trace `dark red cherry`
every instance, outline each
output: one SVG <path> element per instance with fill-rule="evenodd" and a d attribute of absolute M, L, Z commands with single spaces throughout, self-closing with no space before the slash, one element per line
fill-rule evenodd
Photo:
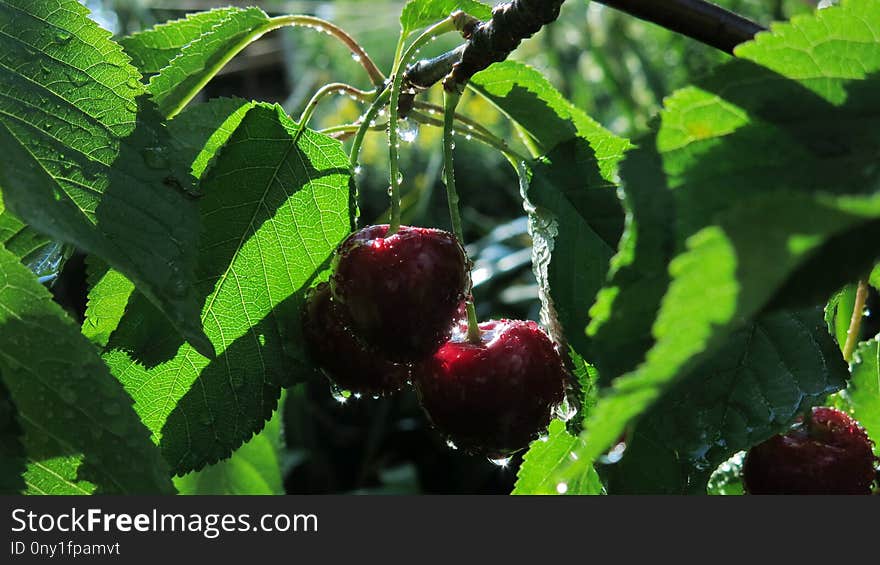
<path fill-rule="evenodd" d="M 437 229 L 402 226 L 396 234 L 386 237 L 388 225 L 374 225 L 350 235 L 338 248 L 334 259 L 331 286 L 334 299 L 345 306 L 357 332 L 363 339 L 393 359 L 401 361 L 422 359 L 437 350 L 449 337 L 460 305 L 470 293 L 471 283 L 465 252 L 453 234 Z"/>
<path fill-rule="evenodd" d="M 401 389 L 411 378 L 410 365 L 392 362 L 363 341 L 352 329 L 350 321 L 341 307 L 332 300 L 329 284 L 321 283 L 311 291 L 306 301 L 302 319 L 303 333 L 308 352 L 329 379 L 338 387 L 356 393 L 375 395 L 388 394 Z"/>
<path fill-rule="evenodd" d="M 859 424 L 847 414 L 833 408 L 819 407 L 812 409 L 812 417 L 806 422 L 801 421 L 783 435 L 778 435 L 750 449 L 745 459 L 743 473 L 745 488 L 750 494 L 871 494 L 871 485 L 875 478 L 875 460 L 872 450 L 873 444 Z"/>
<path fill-rule="evenodd" d="M 502 457 L 525 447 L 545 430 L 550 421 L 553 409 L 563 401 L 566 372 L 562 359 L 547 334 L 534 321 L 501 320 L 480 323 L 481 343 L 468 342 L 465 333 L 459 331 L 430 358 L 415 368 L 415 384 L 422 406 L 435 427 L 457 446 L 469 452 L 482 453 L 494 458 Z"/>

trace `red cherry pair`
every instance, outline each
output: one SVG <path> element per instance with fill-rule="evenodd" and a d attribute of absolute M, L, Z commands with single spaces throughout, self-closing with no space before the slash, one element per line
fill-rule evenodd
<path fill-rule="evenodd" d="M 503 320 L 480 323 L 481 342 L 472 344 L 461 330 L 463 305 L 472 288 L 464 249 L 452 234 L 441 230 L 404 226 L 387 238 L 388 225 L 377 225 L 355 232 L 338 247 L 330 281 L 315 288 L 307 300 L 303 318 L 304 337 L 312 357 L 336 385 L 356 393 L 377 395 L 395 392 L 412 380 L 424 409 L 436 428 L 462 449 L 500 457 L 527 446 L 549 423 L 553 406 L 562 402 L 566 375 L 562 360 L 550 339 L 534 322 Z"/>

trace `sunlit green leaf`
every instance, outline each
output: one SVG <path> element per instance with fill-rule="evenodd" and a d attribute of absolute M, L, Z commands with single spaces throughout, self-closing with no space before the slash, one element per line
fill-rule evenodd
<path fill-rule="evenodd" d="M 187 171 L 181 169 L 169 149 L 168 136 L 156 111 L 146 100 L 139 75 L 119 46 L 108 39 L 110 34 L 88 19 L 86 9 L 74 0 L 3 0 L 0 4 L 0 145 L 4 158 L 0 166 L 0 182 L 6 207 L 25 223 L 39 231 L 101 257 L 135 283 L 192 344 L 210 355 L 210 344 L 200 330 L 193 281 L 196 242 L 198 237 L 198 211 L 195 201 L 179 189 L 192 183 Z"/>
<path fill-rule="evenodd" d="M 102 362 L 97 351 L 33 275 L 13 254 L 0 247 L 0 375 L 17 410 L 28 460 L 24 477 L 28 492 L 36 494 L 86 494 L 94 491 L 121 494 L 173 492 L 169 471 L 158 450 L 149 440 L 149 433 L 132 409 L 132 401 Z"/>
<path fill-rule="evenodd" d="M 283 398 L 276 413 L 267 423 L 263 431 L 256 435 L 235 451 L 230 458 L 219 462 L 205 468 L 174 479 L 174 483 L 180 494 L 207 495 L 279 495 L 284 493 L 281 463 L 283 442 L 281 436 L 283 405 Z"/>
<path fill-rule="evenodd" d="M 644 411 L 727 342 L 730 336 L 771 304 L 788 301 L 809 302 L 858 277 L 875 259 L 880 213 L 880 185 L 875 157 L 880 146 L 880 113 L 875 101 L 880 94 L 880 6 L 872 2 L 849 0 L 840 7 L 819 11 L 816 16 L 796 18 L 736 50 L 741 59 L 725 66 L 699 85 L 680 91 L 667 99 L 657 133 L 639 142 L 648 160 L 659 164 L 658 181 L 643 190 L 669 191 L 675 215 L 668 224 L 674 231 L 668 288 L 652 294 L 660 300 L 650 334 L 631 341 L 650 347 L 640 365 L 616 380 L 593 411 L 577 452 L 582 457 L 559 476 L 562 480 L 585 469 Z M 624 164 L 623 186 L 628 191 L 646 175 L 628 175 Z M 622 289 L 610 287 L 602 292 L 619 295 Z M 642 353 L 635 348 L 627 358 L 640 358 Z"/>
<path fill-rule="evenodd" d="M 104 357 L 136 402 L 136 409 L 150 429 L 176 473 L 183 473 L 223 459 L 261 428 L 274 410 L 281 388 L 313 375 L 313 368 L 303 349 L 299 321 L 300 306 L 307 288 L 325 278 L 332 252 L 351 229 L 348 160 L 339 142 L 307 130 L 294 146 L 291 138 L 297 128 L 280 107 L 258 104 L 250 108 L 201 182 L 204 233 L 201 239 L 197 289 L 203 298 L 202 322 L 219 355 L 214 361 L 203 357 L 168 333 L 147 303 L 135 295 Z"/>
<path fill-rule="evenodd" d="M 491 8 L 485 4 L 474 0 L 410 0 L 403 8 L 400 18 L 401 27 L 403 35 L 407 36 L 420 29 L 429 26 L 442 20 L 456 10 L 461 10 L 479 19 L 486 20 L 491 17 Z"/>
<path fill-rule="evenodd" d="M 798 312 L 778 312 L 762 316 L 756 322 L 731 334 L 719 350 L 693 370 L 691 375 L 676 385 L 642 417 L 627 439 L 627 447 L 620 462 L 609 468 L 609 492 L 682 494 L 705 492 L 709 476 L 718 465 L 733 455 L 785 430 L 809 407 L 822 403 L 827 395 L 845 387 L 848 371 L 837 346 L 827 332 L 819 308 Z"/>
<path fill-rule="evenodd" d="M 151 79 L 148 88 L 163 115 L 171 117 L 178 113 L 228 61 L 250 43 L 271 29 L 269 18 L 260 8 L 253 8 L 228 10 L 216 24 L 180 49 L 179 54 L 173 59 Z"/>

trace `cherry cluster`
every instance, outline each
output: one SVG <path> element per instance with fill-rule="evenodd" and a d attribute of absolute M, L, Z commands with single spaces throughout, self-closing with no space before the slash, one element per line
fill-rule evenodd
<path fill-rule="evenodd" d="M 314 360 L 336 386 L 358 394 L 387 395 L 413 383 L 428 418 L 443 435 L 463 450 L 499 458 L 525 447 L 548 426 L 553 409 L 563 401 L 566 373 L 562 358 L 547 334 L 534 321 L 494 320 L 479 324 L 479 337 L 468 331 L 465 303 L 471 292 L 469 265 L 464 249 L 454 235 L 442 230 L 405 226 L 388 236 L 388 225 L 373 225 L 351 234 L 337 249 L 329 282 L 317 285 L 307 299 L 302 319 L 305 342 Z"/>

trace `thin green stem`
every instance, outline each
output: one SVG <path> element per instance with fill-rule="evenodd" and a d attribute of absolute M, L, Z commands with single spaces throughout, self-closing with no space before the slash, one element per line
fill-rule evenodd
<path fill-rule="evenodd" d="M 464 245 L 463 227 L 459 207 L 459 198 L 456 186 L 454 170 L 454 137 L 455 111 L 461 96 L 458 92 L 444 90 L 444 116 L 443 129 L 444 179 L 446 187 L 449 212 L 453 233 L 460 243 Z M 468 300 L 466 304 L 468 323 L 467 339 L 472 343 L 480 343 L 481 336 L 473 300 Z"/>
<path fill-rule="evenodd" d="M 514 169 L 516 169 L 516 163 L 532 159 L 510 148 L 505 141 L 493 134 L 488 130 L 472 130 L 466 135 L 498 151 L 514 163 Z M 443 121 L 424 114 L 420 112 L 414 111 L 410 113 L 410 117 L 419 123 L 439 127 L 443 127 Z M 455 122 L 460 123 L 457 118 Z"/>
<path fill-rule="evenodd" d="M 289 25 L 311 27 L 325 32 L 337 39 L 347 47 L 351 52 L 354 60 L 364 68 L 374 86 L 381 87 L 387 79 L 368 54 L 358 42 L 341 28 L 325 20 L 313 16 L 299 15 L 288 15 L 271 18 L 269 22 L 276 22 L 281 25 L 277 25 L 271 29 Z"/>
<path fill-rule="evenodd" d="M 455 31 L 455 24 L 451 17 L 445 19 L 426 30 L 406 50 L 401 57 L 399 53 L 403 50 L 403 36 L 399 41 L 393 69 L 391 90 L 389 104 L 389 138 L 391 217 L 387 234 L 392 235 L 396 233 L 400 226 L 400 184 L 398 126 L 397 122 L 399 114 L 398 106 L 400 97 L 404 73 L 400 71 L 413 59 L 420 48 L 434 37 L 448 32 Z"/>
<path fill-rule="evenodd" d="M 390 97 L 390 91 L 386 89 L 379 93 L 362 118 L 360 125 L 356 133 L 350 154 L 350 166 L 353 172 L 357 168 L 360 150 L 366 133 L 373 125 L 381 109 L 388 101 Z"/>
<path fill-rule="evenodd" d="M 456 121 L 464 125 L 466 129 L 473 131 L 479 131 L 488 136 L 493 136 L 492 132 L 484 126 L 475 120 L 456 112 L 455 117 Z M 414 108 L 422 110 L 427 110 L 431 113 L 441 113 L 445 110 L 440 106 L 428 102 L 418 101 L 414 101 Z"/>
<path fill-rule="evenodd" d="M 302 113 L 293 140 L 295 144 L 302 133 L 306 128 L 314 112 L 321 101 L 329 95 L 339 93 L 344 93 L 361 100 L 365 100 L 377 93 L 363 91 L 344 83 L 329 83 L 317 90 L 307 104 Z"/>
<path fill-rule="evenodd" d="M 860 279 L 858 285 L 855 298 L 853 311 L 845 343 L 843 349 L 843 356 L 845 361 L 850 362 L 858 344 L 864 310 L 869 293 L 868 282 L 864 279 Z"/>
<path fill-rule="evenodd" d="M 462 223 L 459 208 L 459 197 L 457 193 L 454 171 L 454 160 L 453 155 L 455 143 L 454 138 L 454 110 L 460 98 L 459 94 L 455 92 L 444 91 L 445 109 L 443 127 L 444 173 L 444 179 L 446 186 L 450 219 L 453 233 L 460 242 L 464 243 Z"/>
<path fill-rule="evenodd" d="M 346 138 L 356 133 L 361 127 L 362 123 L 357 121 L 356 123 L 340 124 L 341 125 L 331 126 L 317 131 L 320 133 L 330 136 L 337 134 L 347 134 Z M 387 122 L 383 122 L 367 128 L 370 131 L 384 131 L 387 127 Z"/>
<path fill-rule="evenodd" d="M 300 26 L 322 30 L 342 42 L 352 53 L 368 73 L 373 84 L 378 87 L 384 85 L 385 77 L 361 46 L 349 35 L 345 31 L 331 23 L 316 17 L 301 15 L 286 15 L 271 18 L 264 24 L 253 30 L 241 39 L 219 59 L 215 61 L 180 101 L 168 110 L 166 118 L 170 119 L 179 113 L 229 61 L 250 44 L 267 33 L 288 26 Z"/>

